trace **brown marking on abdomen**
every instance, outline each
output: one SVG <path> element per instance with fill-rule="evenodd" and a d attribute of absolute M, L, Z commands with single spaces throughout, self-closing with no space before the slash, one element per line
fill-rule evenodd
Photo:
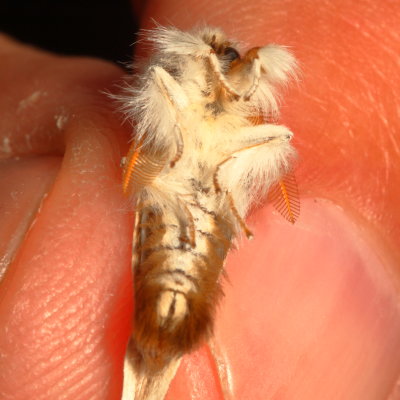
<path fill-rule="evenodd" d="M 183 247 L 170 246 L 165 243 L 165 231 L 161 230 L 160 225 L 168 229 L 168 225 L 163 225 L 162 215 L 151 215 L 146 222 L 153 223 L 156 228 L 153 232 L 149 227 L 146 231 L 147 237 L 141 245 L 143 252 L 140 256 L 141 260 L 135 271 L 135 324 L 133 336 L 136 347 L 147 367 L 156 371 L 162 368 L 171 360 L 193 350 L 209 337 L 213 329 L 213 321 L 217 304 L 222 295 L 222 290 L 219 282 L 224 260 L 230 244 L 223 232 L 231 231 L 230 223 L 223 221 L 217 221 L 225 227 L 216 226 L 215 216 L 208 216 L 213 227 L 211 232 L 203 232 L 207 249 L 205 253 L 200 253 L 187 246 Z M 190 263 L 192 272 L 190 274 L 178 266 L 172 264 L 176 259 L 174 252 L 183 252 Z M 181 284 L 176 283 L 175 279 L 178 274 Z M 179 311 L 175 308 L 179 299 Z M 174 295 L 166 295 L 169 290 Z M 184 310 L 183 301 L 187 302 Z M 175 234 L 179 235 L 178 231 L 174 229 Z M 159 317 L 162 311 L 164 317 Z M 171 276 L 170 282 L 167 275 Z M 178 298 L 178 294 L 184 296 Z"/>

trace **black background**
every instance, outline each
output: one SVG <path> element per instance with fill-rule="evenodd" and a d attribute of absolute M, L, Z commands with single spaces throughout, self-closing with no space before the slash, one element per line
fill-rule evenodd
<path fill-rule="evenodd" d="M 24 42 L 29 43 L 53 52 L 69 55 L 85 55 L 99 57 L 118 63 L 125 63 L 131 59 L 138 22 L 132 11 L 129 0 L 71 0 L 67 1 L 59 0 L 0 0 L 0 30 Z"/>

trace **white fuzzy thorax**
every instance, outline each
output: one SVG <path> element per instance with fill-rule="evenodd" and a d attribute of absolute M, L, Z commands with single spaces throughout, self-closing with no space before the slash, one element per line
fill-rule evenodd
<path fill-rule="evenodd" d="M 241 216 L 245 217 L 254 197 L 267 192 L 269 186 L 288 170 L 289 159 L 295 154 L 289 142 L 291 135 L 286 127 L 267 123 L 255 126 L 248 120 L 250 116 L 275 115 L 279 113 L 277 89 L 287 84 L 288 80 L 295 77 L 297 69 L 295 59 L 285 47 L 270 45 L 258 49 L 258 61 L 261 67 L 259 83 L 249 100 L 216 99 L 217 114 L 209 108 L 214 99 L 213 93 L 220 83 L 210 70 L 208 57 L 212 48 L 203 39 L 210 40 L 214 36 L 217 43 L 230 42 L 220 29 L 207 27 L 191 32 L 183 32 L 175 28 L 160 27 L 149 32 L 148 38 L 154 44 L 155 52 L 148 65 L 136 78 L 135 84 L 127 88 L 123 97 L 125 111 L 135 124 L 134 140 L 141 143 L 148 151 L 173 157 L 179 142 L 183 139 L 184 153 L 175 168 L 167 168 L 155 179 L 153 187 L 144 188 L 149 196 L 154 196 L 158 201 L 173 202 L 175 194 L 184 195 L 194 190 L 188 182 L 189 177 L 198 178 L 200 174 L 209 175 L 209 185 L 217 164 L 233 154 L 234 158 L 222 167 L 219 176 L 221 187 L 231 192 Z M 243 71 L 226 76 L 227 80 L 238 93 L 244 96 L 254 80 L 253 68 L 250 64 Z M 278 138 L 269 144 L 235 154 L 233 153 L 268 137 Z M 222 72 L 229 68 L 229 62 L 222 56 L 219 60 Z M 207 98 L 204 93 L 211 93 Z"/>

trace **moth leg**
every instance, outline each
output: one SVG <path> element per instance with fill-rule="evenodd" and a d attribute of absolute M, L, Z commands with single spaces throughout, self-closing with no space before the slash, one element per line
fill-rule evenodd
<path fill-rule="evenodd" d="M 260 47 L 254 47 L 247 51 L 247 53 L 238 62 L 234 68 L 240 70 L 252 80 L 250 86 L 243 95 L 243 99 L 248 102 L 256 91 L 260 84 L 261 74 L 263 70 L 261 61 L 259 55 L 259 51 Z"/>
<path fill-rule="evenodd" d="M 220 63 L 216 54 L 214 50 L 210 50 L 208 57 L 209 63 L 211 67 L 219 82 L 226 92 L 236 100 L 240 100 L 240 96 L 239 94 L 229 83 L 225 77 L 221 69 Z"/>
<path fill-rule="evenodd" d="M 182 131 L 179 125 L 176 125 L 175 130 L 177 135 L 176 138 L 176 147 L 177 147 L 175 156 L 174 157 L 170 162 L 170 166 L 172 169 L 175 165 L 180 159 L 182 157 L 183 151 L 184 146 L 183 143 Z"/>
<path fill-rule="evenodd" d="M 136 210 L 135 213 L 134 219 L 133 240 L 132 242 L 134 246 L 132 250 L 132 261 L 131 265 L 134 270 L 140 262 L 139 251 L 138 251 L 141 244 L 140 237 L 140 232 L 142 220 L 142 216 L 140 212 Z"/>
<path fill-rule="evenodd" d="M 178 109 L 183 108 L 189 103 L 185 92 L 179 84 L 169 73 L 159 66 L 154 66 L 149 69 L 150 80 L 153 84 L 153 89 L 148 95 L 152 101 L 157 101 L 157 94 L 161 93 L 162 100 L 165 101 L 169 111 L 169 116 L 172 120 L 175 133 L 174 137 L 176 141 L 176 154 L 169 163 L 172 168 L 181 157 L 183 152 L 183 140 L 181 127 L 179 121 L 179 116 Z M 143 143 L 146 139 L 142 138 L 138 143 L 133 143 L 130 148 L 127 156 L 122 160 L 123 168 L 123 189 L 124 193 L 129 193 L 133 186 L 137 188 L 151 183 L 166 165 L 167 160 L 147 153 L 141 149 Z M 158 89 L 154 91 L 154 85 Z M 154 96 L 150 96 L 152 92 Z"/>
<path fill-rule="evenodd" d="M 241 199 L 241 193 L 249 191 L 248 182 L 255 182 L 260 179 L 267 178 L 264 182 L 267 187 L 279 178 L 282 172 L 285 161 L 291 153 L 291 148 L 288 142 L 291 138 L 292 134 L 286 127 L 282 126 L 264 124 L 260 125 L 243 128 L 240 132 L 244 135 L 243 147 L 234 152 L 219 163 L 216 168 L 213 177 L 214 188 L 217 193 L 223 191 L 227 194 L 227 198 L 231 211 L 248 237 L 252 236 L 242 217 L 245 213 L 246 207 Z M 264 146 L 269 147 L 267 153 L 260 149 L 257 154 L 257 149 Z M 240 206 L 239 210 L 235 203 L 238 199 Z M 273 174 L 269 175 L 271 168 L 275 169 Z M 220 175 L 224 173 L 224 178 L 221 182 Z M 229 164 L 230 164 L 230 169 L 223 169 Z M 242 189 L 244 185 L 247 189 Z"/>
<path fill-rule="evenodd" d="M 195 226 L 194 218 L 191 212 L 184 201 L 178 198 L 181 205 L 184 211 L 188 218 L 188 226 L 187 226 L 189 234 L 188 237 L 190 246 L 193 248 L 196 247 Z"/>
<path fill-rule="evenodd" d="M 245 233 L 248 239 L 252 239 L 254 236 L 252 232 L 248 227 L 244 220 L 240 215 L 235 205 L 234 200 L 231 193 L 227 191 L 226 193 L 229 203 L 232 214 L 233 214 L 239 223 L 242 229 Z"/>
<path fill-rule="evenodd" d="M 153 66 L 149 68 L 149 72 L 157 86 L 163 94 L 168 103 L 171 105 L 174 112 L 178 109 L 184 108 L 189 102 L 189 101 L 185 92 L 178 82 L 163 68 L 159 66 Z"/>
<path fill-rule="evenodd" d="M 269 136 L 267 137 L 259 138 L 258 143 L 248 145 L 236 151 L 219 163 L 218 163 L 215 171 L 213 177 L 213 182 L 215 190 L 217 193 L 221 192 L 221 187 L 218 176 L 222 167 L 230 161 L 238 158 L 239 154 L 248 150 L 254 149 L 254 148 L 266 145 L 271 143 L 282 139 L 278 136 Z M 259 124 L 256 128 L 260 128 Z M 289 139 L 285 136 L 287 141 Z"/>
<path fill-rule="evenodd" d="M 150 68 L 150 72 L 153 76 L 154 80 L 170 107 L 169 106 L 174 122 L 174 126 L 176 142 L 176 153 L 174 157 L 170 162 L 170 167 L 173 168 L 183 154 L 183 139 L 182 128 L 179 119 L 179 114 L 178 110 L 186 106 L 189 102 L 186 94 L 179 84 L 166 70 L 159 66 L 154 66 Z"/>
<path fill-rule="evenodd" d="M 249 101 L 259 86 L 261 75 L 261 63 L 258 57 L 255 57 L 253 60 L 251 70 L 251 75 L 253 76 L 253 80 L 252 84 L 245 94 L 243 95 L 245 101 Z"/>
<path fill-rule="evenodd" d="M 251 231 L 248 227 L 243 218 L 241 217 L 239 212 L 236 206 L 233 198 L 231 193 L 227 190 L 225 190 L 225 194 L 228 200 L 230 209 L 232 213 L 239 223 L 240 226 L 245 233 L 247 238 L 249 239 L 253 238 L 253 235 Z M 218 176 L 219 168 L 226 162 L 227 162 L 233 158 L 228 158 L 218 165 L 215 173 L 213 179 L 216 193 L 220 193 L 222 191 L 221 187 L 218 181 Z"/>
<path fill-rule="evenodd" d="M 252 145 L 268 143 L 276 145 L 283 144 L 287 144 L 293 138 L 293 134 L 288 128 L 283 125 L 272 124 L 268 123 L 260 123 L 256 125 L 253 125 L 241 128 L 239 135 L 242 139 L 241 142 L 243 147 L 239 148 L 235 153 L 245 150 L 250 146 L 252 149 Z"/>
<path fill-rule="evenodd" d="M 238 153 L 260 146 L 268 144 L 271 140 L 271 138 L 267 138 L 264 142 L 255 144 L 239 150 L 228 157 L 218 164 L 213 176 L 213 181 L 216 193 L 220 193 L 222 190 L 218 177 L 218 175 L 221 169 L 225 164 L 234 159 L 238 157 Z M 239 223 L 242 229 L 245 233 L 247 238 L 250 239 L 254 236 L 251 231 L 247 226 L 244 220 L 241 216 L 236 206 L 233 198 L 231 193 L 227 190 L 225 190 L 226 195 L 228 200 L 230 209 L 232 213 Z"/>
<path fill-rule="evenodd" d="M 228 95 L 232 96 L 235 100 L 239 100 L 240 96 L 234 88 L 229 84 L 222 71 L 221 66 L 215 51 L 210 45 L 205 43 L 203 40 L 192 35 L 184 33 L 174 29 L 172 29 L 167 32 L 165 29 L 159 37 L 154 37 L 153 40 L 158 43 L 161 44 L 163 49 L 166 54 L 171 53 L 185 56 L 190 55 L 196 58 L 208 60 L 209 65 L 217 78 L 220 84 L 224 89 Z"/>

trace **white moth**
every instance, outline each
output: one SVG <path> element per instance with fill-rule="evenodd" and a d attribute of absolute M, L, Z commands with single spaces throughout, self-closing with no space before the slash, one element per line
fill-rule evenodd
<path fill-rule="evenodd" d="M 135 322 L 126 368 L 134 377 L 136 387 L 128 390 L 125 383 L 124 398 L 162 400 L 182 355 L 195 349 L 211 335 L 215 310 L 222 293 L 220 282 L 225 258 L 234 238 L 244 231 L 249 238 L 252 234 L 243 220 L 254 201 L 263 199 L 274 184 L 278 188 L 276 202 L 293 223 L 299 210 L 295 199 L 290 194 L 296 189 L 283 179 L 289 170 L 294 151 L 290 143 L 293 133 L 284 126 L 266 122 L 271 115 L 275 119 L 278 114 L 277 89 L 296 75 L 296 61 L 286 48 L 275 45 L 252 48 L 241 57 L 235 43 L 228 39 L 220 29 L 206 27 L 190 32 L 183 32 L 177 29 L 159 27 L 146 33 L 154 48 L 153 55 L 120 97 L 125 113 L 136 124 L 132 147 L 124 161 L 123 190 L 134 198 L 136 210 L 133 265 L 135 277 Z"/>

